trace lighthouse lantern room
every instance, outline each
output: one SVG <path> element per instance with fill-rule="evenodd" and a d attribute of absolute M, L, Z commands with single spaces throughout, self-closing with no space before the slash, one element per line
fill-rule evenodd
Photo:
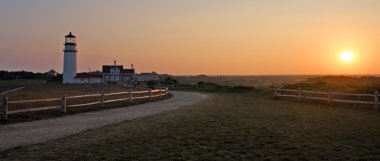
<path fill-rule="evenodd" d="M 75 83 L 74 80 L 75 75 L 76 77 L 77 71 L 77 50 L 76 46 L 77 46 L 76 42 L 76 38 L 70 31 L 69 35 L 66 35 L 65 38 L 64 58 L 63 73 L 63 82 L 64 84 L 68 84 Z"/>

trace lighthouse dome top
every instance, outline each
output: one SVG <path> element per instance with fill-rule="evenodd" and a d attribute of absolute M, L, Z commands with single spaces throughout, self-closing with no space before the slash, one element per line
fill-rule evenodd
<path fill-rule="evenodd" d="M 76 45 L 76 37 L 73 35 L 72 35 L 71 31 L 68 36 L 67 34 L 65 37 L 65 45 Z"/>
<path fill-rule="evenodd" d="M 72 35 L 71 31 L 69 34 L 64 37 L 69 38 L 76 38 L 74 37 L 76 36 Z"/>

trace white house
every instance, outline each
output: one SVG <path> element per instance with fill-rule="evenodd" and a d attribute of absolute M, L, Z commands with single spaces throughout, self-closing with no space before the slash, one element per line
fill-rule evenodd
<path fill-rule="evenodd" d="M 132 64 L 130 69 L 124 69 L 123 65 L 117 65 L 115 59 L 114 64 L 115 65 L 103 65 L 102 71 L 104 80 L 103 82 L 106 83 L 111 83 L 120 84 L 126 86 L 133 86 L 135 81 L 136 81 L 135 69 L 133 68 L 133 64 Z"/>
<path fill-rule="evenodd" d="M 77 73 L 77 74 L 74 78 L 74 83 L 77 84 L 102 84 L 103 82 L 103 75 L 101 74 L 82 73 Z"/>

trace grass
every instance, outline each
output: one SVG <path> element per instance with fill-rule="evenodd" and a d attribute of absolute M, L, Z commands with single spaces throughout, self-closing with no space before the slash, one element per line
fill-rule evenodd
<path fill-rule="evenodd" d="M 12 92 L 5 94 L 0 96 L 8 96 L 9 100 L 25 100 L 29 99 L 52 98 L 59 98 L 63 96 L 65 92 L 68 96 L 77 95 L 97 93 L 101 93 L 102 89 L 104 89 L 105 93 L 118 92 L 127 90 L 127 88 L 116 85 L 111 84 L 102 86 L 103 85 L 89 84 L 74 84 L 72 85 L 55 82 L 51 82 L 47 83 L 41 81 L 36 83 L 27 85 L 25 88 Z M 14 84 L 18 83 L 16 80 Z"/>
<path fill-rule="evenodd" d="M 253 86 L 262 87 L 274 85 L 280 85 L 286 83 L 294 83 L 305 80 L 310 77 L 316 77 L 312 75 L 254 75 L 250 76 L 248 75 L 244 76 L 222 75 L 218 76 L 214 75 L 215 76 L 205 75 L 199 75 L 197 76 L 173 76 L 173 79 L 175 79 L 182 83 L 187 84 L 196 84 L 199 82 L 209 82 L 214 83 L 225 86 Z"/>
<path fill-rule="evenodd" d="M 361 77 L 357 76 L 325 76 L 321 77 L 316 77 L 307 79 L 307 80 L 292 84 L 287 84 L 282 87 L 288 89 L 299 89 L 312 91 L 323 92 L 327 93 L 331 90 L 333 92 L 351 93 L 360 94 L 370 94 L 374 95 L 375 91 L 380 91 L 380 77 L 364 76 Z M 373 96 L 355 96 L 339 95 L 333 94 L 332 99 L 350 100 L 357 101 L 362 101 L 373 102 L 375 101 Z M 307 93 L 303 92 L 302 96 L 316 97 L 329 99 L 327 94 L 321 94 Z M 299 92 L 288 92 L 286 91 L 281 94 L 286 94 L 297 95 Z M 351 106 L 359 106 L 357 105 L 348 105 Z"/>
<path fill-rule="evenodd" d="M 10 90 L 20 87 L 31 85 L 38 84 L 40 84 L 44 81 L 42 80 L 14 80 L 10 81 L 6 80 L 0 80 L 0 93 Z M 0 95 L 1 97 L 1 93 Z"/>
<path fill-rule="evenodd" d="M 307 80 L 296 83 L 291 84 L 287 84 L 283 87 L 285 88 L 292 89 L 296 89 L 300 88 L 305 90 L 324 91 L 329 91 L 330 89 L 336 92 L 359 93 L 364 93 L 373 94 L 375 90 L 380 91 L 380 77 L 362 76 L 363 77 L 345 76 L 325 76 L 323 77 L 316 77 L 307 79 Z"/>
<path fill-rule="evenodd" d="M 261 90 L 263 91 L 239 92 L 217 92 L 209 93 L 209 98 L 205 101 L 191 107 L 125 122 L 109 126 L 61 139 L 40 144 L 17 148 L 0 153 L 0 160 L 380 160 L 380 113 L 369 109 L 359 110 L 337 106 L 331 106 L 282 100 L 273 100 L 271 91 Z"/>

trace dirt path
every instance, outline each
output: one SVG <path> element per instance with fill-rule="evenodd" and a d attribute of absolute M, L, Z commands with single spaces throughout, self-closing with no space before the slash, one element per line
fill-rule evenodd
<path fill-rule="evenodd" d="M 172 91 L 173 96 L 174 97 L 166 100 L 121 108 L 77 114 L 61 117 L 50 119 L 29 122 L 7 125 L 0 125 L 0 151 L 21 146 L 39 143 L 60 138 L 79 133 L 92 129 L 98 128 L 103 126 L 137 118 L 148 116 L 167 111 L 173 110 L 197 103 L 207 98 L 207 95 L 191 92 L 178 92 Z"/>

